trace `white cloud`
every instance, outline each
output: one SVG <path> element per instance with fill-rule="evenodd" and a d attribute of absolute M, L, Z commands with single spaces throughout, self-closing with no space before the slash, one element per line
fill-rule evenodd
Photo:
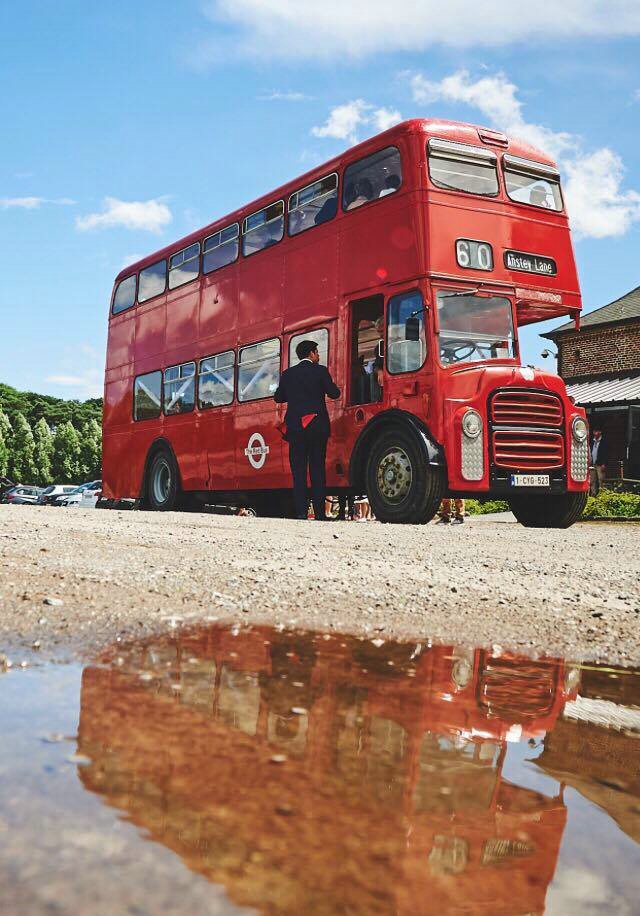
<path fill-rule="evenodd" d="M 64 374 L 55 374 L 46 377 L 44 382 L 64 388 L 70 388 L 72 396 L 81 399 L 102 397 L 103 393 L 103 372 L 99 369 L 90 369 L 81 374 L 70 375 Z"/>
<path fill-rule="evenodd" d="M 311 101 L 312 97 L 301 92 L 295 91 L 285 91 L 273 90 L 271 91 L 266 91 L 257 97 L 257 101 L 277 101 L 296 102 Z"/>
<path fill-rule="evenodd" d="M 633 223 L 640 220 L 640 194 L 633 190 L 623 190 L 624 166 L 618 154 L 606 147 L 588 154 L 578 155 L 561 163 L 564 175 L 564 190 L 572 226 L 580 236 L 595 238 L 624 235 L 631 227 Z"/>
<path fill-rule="evenodd" d="M 37 209 L 46 204 L 61 205 L 73 205 L 77 202 L 69 198 L 61 198 L 51 199 L 34 196 L 23 196 L 25 197 L 5 198 L 0 198 L 0 209 L 5 209 L 16 208 L 32 210 Z"/>
<path fill-rule="evenodd" d="M 394 0 L 393 4 L 385 0 L 303 0 L 207 0 L 204 13 L 215 23 L 236 26 L 238 34 L 233 35 L 234 51 L 260 57 L 329 58 L 358 57 L 382 52 L 418 51 L 438 44 L 461 47 L 494 46 L 541 40 L 547 47 L 550 41 L 577 40 L 592 37 L 632 36 L 640 33 L 640 4 L 626 0 L 565 0 L 561 3 L 514 4 L 512 0 L 486 0 L 481 5 L 475 0 Z M 221 39 L 199 50 L 214 63 L 221 53 Z"/>
<path fill-rule="evenodd" d="M 518 97 L 518 87 L 502 73 L 474 80 L 467 71 L 461 70 L 438 81 L 430 81 L 421 74 L 415 74 L 410 78 L 413 100 L 419 104 L 428 105 L 437 102 L 468 105 L 478 110 L 490 125 L 541 150 L 557 161 L 564 176 L 564 191 L 572 226 L 577 236 L 596 238 L 623 235 L 635 221 L 640 220 L 640 195 L 636 191 L 623 189 L 624 168 L 621 158 L 607 146 L 590 152 L 584 151 L 581 137 L 565 132 L 555 131 L 545 126 L 527 121 L 523 111 L 523 104 Z"/>
<path fill-rule="evenodd" d="M 324 125 L 313 127 L 310 133 L 319 138 L 327 138 L 345 140 L 352 144 L 356 143 L 358 139 L 358 128 L 363 127 L 369 127 L 376 131 L 381 131 L 387 129 L 402 120 L 401 114 L 396 110 L 384 108 L 377 108 L 361 99 L 357 99 L 332 108 Z"/>
<path fill-rule="evenodd" d="M 124 201 L 111 197 L 105 197 L 104 202 L 104 212 L 91 214 L 76 218 L 76 227 L 81 231 L 109 227 L 122 227 L 127 229 L 147 231 L 157 233 L 172 221 L 172 215 L 170 209 L 161 199 L 154 199 L 146 201 Z"/>

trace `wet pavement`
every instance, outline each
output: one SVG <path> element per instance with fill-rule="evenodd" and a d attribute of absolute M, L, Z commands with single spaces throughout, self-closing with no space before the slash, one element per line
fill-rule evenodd
<path fill-rule="evenodd" d="M 252 627 L 218 626 L 118 645 L 88 665 L 46 666 L 7 671 L 0 679 L 0 908 L 3 913 L 119 913 L 414 914 L 637 913 L 640 885 L 640 672 L 552 658 L 529 659 L 492 648 L 480 649 Z"/>

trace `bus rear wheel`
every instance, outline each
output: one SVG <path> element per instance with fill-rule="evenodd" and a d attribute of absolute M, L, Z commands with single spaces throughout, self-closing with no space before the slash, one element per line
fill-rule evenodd
<path fill-rule="evenodd" d="M 178 507 L 179 496 L 178 475 L 177 466 L 171 453 L 165 449 L 161 449 L 152 456 L 147 475 L 146 500 L 147 507 L 155 511 L 170 511 Z"/>
<path fill-rule="evenodd" d="M 534 495 L 521 495 L 512 497 L 508 502 L 512 512 L 518 521 L 526 527 L 566 529 L 579 520 L 582 515 L 588 499 L 588 493 L 568 493 L 556 496 L 546 494 Z"/>
<path fill-rule="evenodd" d="M 433 518 L 438 508 L 445 490 L 446 481 L 443 469 L 427 464 L 417 441 L 411 433 L 401 428 L 384 432 L 372 447 L 366 470 L 367 494 L 374 514 L 382 523 L 425 524 Z"/>

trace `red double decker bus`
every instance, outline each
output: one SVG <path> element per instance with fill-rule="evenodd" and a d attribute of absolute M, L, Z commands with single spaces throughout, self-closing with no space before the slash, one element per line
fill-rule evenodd
<path fill-rule="evenodd" d="M 545 155 L 500 133 L 465 124 L 433 120 L 411 120 L 390 129 L 256 201 L 138 262 L 117 275 L 111 303 L 104 399 L 104 496 L 109 499 L 134 499 L 150 509 L 167 510 L 201 502 L 254 505 L 260 514 L 287 514 L 292 499 L 287 447 L 279 432 L 284 410 L 272 401 L 281 371 L 295 360 L 295 345 L 304 338 L 314 338 L 342 393 L 329 407 L 332 431 L 326 460 L 329 493 L 367 493 L 376 516 L 384 522 L 424 523 L 433 517 L 443 495 L 505 498 L 524 525 L 567 527 L 581 515 L 588 489 L 588 433 L 584 412 L 572 404 L 560 377 L 520 364 L 518 327 L 563 315 L 579 316 L 581 301 L 566 211 L 556 167 Z"/>

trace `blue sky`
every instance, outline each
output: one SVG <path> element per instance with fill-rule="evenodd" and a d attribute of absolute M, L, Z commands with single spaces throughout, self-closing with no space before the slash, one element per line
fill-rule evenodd
<path fill-rule="evenodd" d="M 518 10 L 511 0 L 449 0 L 323 0 L 222 0 L 93 4 L 71 0 L 25 0 L 13 7 L 11 32 L 4 31 L 0 61 L 2 143 L 0 147 L 0 230 L 5 268 L 0 289 L 0 379 L 21 388 L 68 397 L 95 396 L 101 389 L 108 304 L 113 278 L 122 266 L 254 198 L 402 117 L 437 116 L 488 124 L 541 145 L 559 160 L 563 171 L 586 310 L 597 307 L 640 284 L 640 148 L 640 4 L 634 0 L 570 0 Z M 542 326 L 524 333 L 524 360 L 540 364 Z"/>

